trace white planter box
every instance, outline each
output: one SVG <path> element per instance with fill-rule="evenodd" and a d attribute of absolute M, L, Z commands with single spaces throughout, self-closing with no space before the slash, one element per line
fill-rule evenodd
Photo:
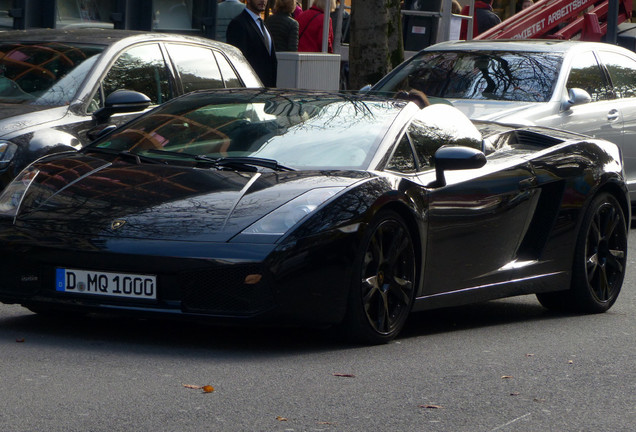
<path fill-rule="evenodd" d="M 294 88 L 318 90 L 336 91 L 339 89 L 340 67 L 341 57 L 339 54 L 292 52 L 277 52 L 278 65 L 277 80 L 277 87 L 282 88 Z"/>

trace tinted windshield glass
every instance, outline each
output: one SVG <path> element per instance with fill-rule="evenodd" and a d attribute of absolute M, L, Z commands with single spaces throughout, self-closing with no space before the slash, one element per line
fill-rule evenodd
<path fill-rule="evenodd" d="M 30 103 L 48 105 L 64 105 L 69 103 L 86 76 L 87 68 L 77 68 L 86 60 L 100 53 L 104 47 L 71 45 L 52 42 L 27 44 L 17 43 L 6 43 L 0 45 L 0 102 L 19 103 Z"/>
<path fill-rule="evenodd" d="M 212 158 L 233 157 L 257 157 L 277 160 L 280 164 L 295 168 L 342 168 L 359 169 L 367 166 L 388 126 L 397 114 L 403 102 L 363 100 L 342 96 L 278 93 L 242 92 L 219 92 L 208 94 L 192 94 L 184 98 L 175 99 L 94 145 L 101 148 L 132 153 L 164 160 L 186 160 L 194 155 Z"/>
<path fill-rule="evenodd" d="M 537 52 L 472 52 L 424 52 L 415 57 L 386 82 L 374 87 L 373 91 L 388 92 L 415 89 L 419 90 L 430 96 L 453 99 L 488 99 L 514 101 L 544 102 L 550 100 L 563 58 L 559 55 Z"/>

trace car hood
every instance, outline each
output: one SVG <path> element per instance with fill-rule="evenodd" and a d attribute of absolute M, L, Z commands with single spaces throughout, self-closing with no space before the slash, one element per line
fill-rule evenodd
<path fill-rule="evenodd" d="M 66 113 L 68 107 L 54 107 L 43 105 L 0 103 L 0 138 L 13 132 L 41 124 L 42 123 L 60 118 Z"/>
<path fill-rule="evenodd" d="M 79 153 L 70 157 L 54 156 L 34 165 L 40 171 L 26 193 L 16 223 L 21 226 L 67 233 L 79 236 L 111 236 L 124 238 L 193 241 L 227 241 L 265 215 L 308 190 L 321 187 L 348 186 L 368 175 L 362 172 L 249 172 L 226 171 L 155 164 L 132 164 L 125 162 L 107 162 L 102 159 Z"/>
<path fill-rule="evenodd" d="M 533 123 L 519 114 L 535 107 L 541 104 L 534 102 L 521 102 L 505 101 L 481 100 L 449 99 L 453 106 L 460 110 L 468 117 L 473 120 L 492 121 L 497 121 L 508 122 L 509 119 L 513 119 L 515 122 L 527 125 L 531 125 Z"/>

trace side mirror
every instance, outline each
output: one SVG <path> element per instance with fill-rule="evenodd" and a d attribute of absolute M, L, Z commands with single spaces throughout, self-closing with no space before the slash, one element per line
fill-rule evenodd
<path fill-rule="evenodd" d="M 561 106 L 562 111 L 566 111 L 572 106 L 585 104 L 591 102 L 591 98 L 590 94 L 586 91 L 580 88 L 571 88 L 568 92 L 568 99 L 562 103 L 562 108 Z"/>
<path fill-rule="evenodd" d="M 483 167 L 486 163 L 486 155 L 481 151 L 473 148 L 462 146 L 441 146 L 435 153 L 433 158 L 436 171 L 436 178 L 435 187 L 446 186 L 444 171 L 449 170 L 456 170 L 475 169 Z"/>
<path fill-rule="evenodd" d="M 120 89 L 108 95 L 106 98 L 104 107 L 94 112 L 93 115 L 98 121 L 104 121 L 114 114 L 121 113 L 140 112 L 150 107 L 151 101 L 145 94 L 130 90 Z"/>

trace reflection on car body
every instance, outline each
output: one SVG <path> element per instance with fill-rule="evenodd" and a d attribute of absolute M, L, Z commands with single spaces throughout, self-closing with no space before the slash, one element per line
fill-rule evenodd
<path fill-rule="evenodd" d="M 196 92 L 171 100 L 103 137 L 78 152 L 50 155 L 30 165 L 0 195 L 0 271 L 6 276 L 0 290 L 1 302 L 21 304 L 40 313 L 104 311 L 197 318 L 235 322 L 336 325 L 354 339 L 379 344 L 398 335 L 410 312 L 534 292 L 545 307 L 598 313 L 610 308 L 620 293 L 626 264 L 628 201 L 619 150 L 614 143 L 556 130 L 472 122 L 449 104 L 435 104 L 422 108 L 411 102 L 377 97 L 270 89 L 234 89 Z"/>

